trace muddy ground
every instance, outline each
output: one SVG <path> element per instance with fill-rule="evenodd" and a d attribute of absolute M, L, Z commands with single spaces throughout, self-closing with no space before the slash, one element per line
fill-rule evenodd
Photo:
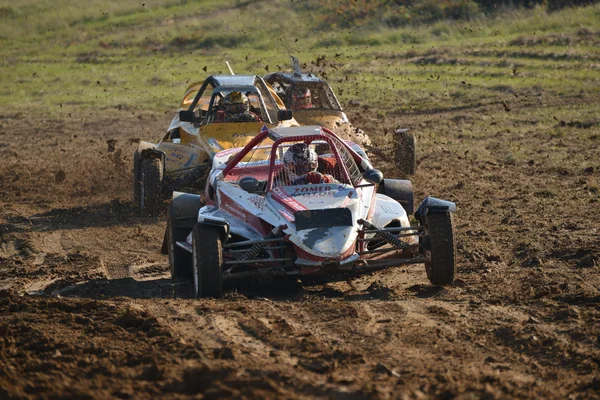
<path fill-rule="evenodd" d="M 489 129 L 474 131 L 478 121 L 502 107 L 498 103 L 450 113 L 399 115 L 391 113 L 383 123 L 366 111 L 349 109 L 350 119 L 372 134 L 374 162 L 389 176 L 395 174 L 389 149 L 393 127 L 410 127 L 417 136 L 419 165 L 413 180 L 417 199 L 431 193 L 457 202 L 458 278 L 452 287 L 431 287 L 422 265 L 391 269 L 350 281 L 321 286 L 255 285 L 229 290 L 222 300 L 194 300 L 189 282 L 170 280 L 166 256 L 159 253 L 166 220 L 138 217 L 131 201 L 132 154 L 138 140 L 158 140 L 171 118 L 143 111 L 109 110 L 57 119 L 7 112 L 0 116 L 0 398 L 291 398 L 598 398 L 600 391 L 600 217 L 598 121 L 553 121 L 549 128 L 540 121 L 528 121 L 525 109 L 490 121 Z M 502 151 L 509 142 L 522 155 L 516 159 Z M 573 108 L 586 99 L 564 99 Z M 514 125 L 530 123 L 531 129 L 516 129 Z M 557 165 L 555 154 L 564 154 Z"/>

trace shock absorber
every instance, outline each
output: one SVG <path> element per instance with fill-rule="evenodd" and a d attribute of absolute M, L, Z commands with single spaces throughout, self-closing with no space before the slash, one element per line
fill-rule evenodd
<path fill-rule="evenodd" d="M 370 230 L 377 230 L 376 235 L 380 236 L 383 240 L 392 245 L 398 248 L 402 249 L 406 247 L 406 244 L 399 239 L 399 238 L 395 236 L 391 233 L 380 229 L 369 222 L 363 219 L 356 221 L 361 224 Z"/>
<path fill-rule="evenodd" d="M 243 261 L 248 260 L 255 258 L 266 246 L 266 243 L 262 242 L 255 244 L 237 260 Z M 270 233 L 266 235 L 263 239 L 271 239 L 275 238 L 279 236 L 283 230 L 287 228 L 287 225 L 284 224 L 274 228 Z"/>

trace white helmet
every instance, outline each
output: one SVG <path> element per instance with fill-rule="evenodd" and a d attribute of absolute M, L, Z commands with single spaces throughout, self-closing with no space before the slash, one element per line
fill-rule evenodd
<path fill-rule="evenodd" d="M 286 167 L 294 174 L 300 176 L 316 170 L 318 165 L 318 158 L 317 153 L 306 144 L 304 143 L 296 143 L 288 148 L 284 154 L 283 160 Z"/>

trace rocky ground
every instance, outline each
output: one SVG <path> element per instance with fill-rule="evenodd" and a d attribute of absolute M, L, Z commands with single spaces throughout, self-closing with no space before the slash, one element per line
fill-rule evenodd
<path fill-rule="evenodd" d="M 526 110 L 516 110 L 480 129 L 480 120 L 502 106 L 497 104 L 433 115 L 396 115 L 391 111 L 384 121 L 352 108 L 348 113 L 353 122 L 372 135 L 374 163 L 389 177 L 395 174 L 390 150 L 394 127 L 410 127 L 418 139 L 418 173 L 412 178 L 418 200 L 428 193 L 457 202 L 458 276 L 453 287 L 433 287 L 427 281 L 423 265 L 391 269 L 350 281 L 321 286 L 263 285 L 229 289 L 223 299 L 194 299 L 189 282 L 170 280 L 166 256 L 159 254 L 166 220 L 138 217 L 131 201 L 132 154 L 138 140 L 158 140 L 172 116 L 121 110 L 103 111 L 57 119 L 7 112 L 0 115 L 0 398 L 6 398 L 276 398 L 598 398 L 600 391 L 600 190 L 598 157 L 600 140 L 598 121 L 552 121 L 549 125 L 528 117 Z M 572 107 L 590 100 L 564 99 Z M 504 153 L 507 144 L 518 152 Z"/>

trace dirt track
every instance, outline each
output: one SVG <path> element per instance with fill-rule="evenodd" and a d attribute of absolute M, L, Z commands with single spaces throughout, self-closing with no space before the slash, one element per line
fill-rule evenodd
<path fill-rule="evenodd" d="M 419 170 L 413 181 L 418 199 L 429 193 L 458 202 L 459 276 L 453 288 L 430 287 L 422 266 L 389 270 L 349 282 L 314 287 L 284 286 L 252 287 L 229 291 L 223 300 L 193 300 L 189 283 L 169 280 L 167 258 L 159 253 L 165 221 L 136 217 L 131 198 L 131 157 L 137 140 L 158 140 L 171 116 L 114 111 L 61 120 L 40 119 L 32 123 L 27 115 L 0 115 L 0 246 L 0 398 L 148 398 L 159 397 L 334 398 L 598 398 L 600 391 L 600 226 L 598 165 L 599 143 L 598 125 L 571 127 L 567 136 L 554 137 L 544 134 L 513 135 L 499 126 L 473 136 L 455 134 L 487 110 L 434 116 L 436 121 L 454 121 L 434 126 L 430 115 L 390 118 L 384 125 L 411 127 L 419 139 Z M 493 160 L 508 141 L 529 158 L 525 161 Z M 369 133 L 382 128 L 373 117 L 360 118 L 351 112 L 349 116 Z M 373 159 L 389 176 L 394 174 L 383 153 Z M 559 168 L 547 161 L 552 151 L 566 154 Z M 382 149 L 390 135 L 372 137 Z M 435 129 L 436 141 L 426 134 Z"/>

